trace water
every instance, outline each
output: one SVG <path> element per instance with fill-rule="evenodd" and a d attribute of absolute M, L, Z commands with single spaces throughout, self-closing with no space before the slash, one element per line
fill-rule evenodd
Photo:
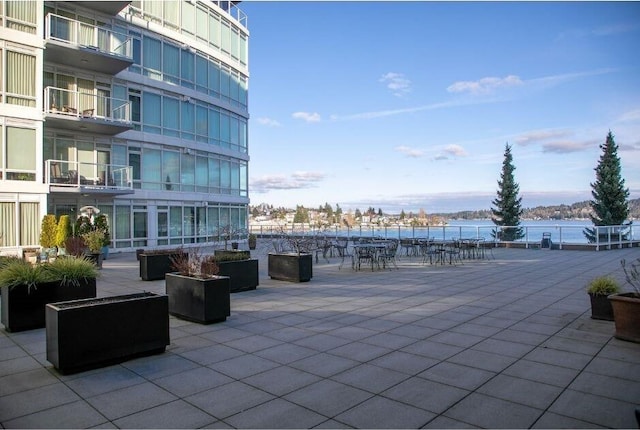
<path fill-rule="evenodd" d="M 491 220 L 450 220 L 446 226 L 415 227 L 407 226 L 380 226 L 376 225 L 364 226 L 355 226 L 349 230 L 345 227 L 331 227 L 322 233 L 333 236 L 366 236 L 390 238 L 432 238 L 445 240 L 463 238 L 483 238 L 487 240 L 493 240 L 492 233 L 496 227 Z M 592 228 L 593 224 L 588 220 L 562 220 L 552 221 L 526 220 L 521 223 L 525 236 L 518 241 L 533 242 L 540 242 L 544 233 L 550 233 L 552 243 L 584 244 L 588 242 L 582 231 L 587 227 Z M 250 230 L 255 233 L 262 234 L 277 234 L 280 228 L 276 226 L 269 226 L 251 225 Z M 640 228 L 633 226 L 623 230 L 631 239 L 640 240 Z M 296 226 L 296 228 L 287 227 L 287 231 L 292 231 L 296 233 L 311 233 L 315 231 L 309 227 L 303 228 Z M 602 227 L 601 234 L 607 234 L 608 228 Z M 612 240 L 617 241 L 618 235 L 612 235 Z"/>

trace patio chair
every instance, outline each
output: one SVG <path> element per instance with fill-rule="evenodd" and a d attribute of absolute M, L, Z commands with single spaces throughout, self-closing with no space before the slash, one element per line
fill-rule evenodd
<path fill-rule="evenodd" d="M 314 250 L 315 258 L 317 264 L 319 259 L 319 255 L 321 252 L 323 257 L 329 264 L 329 260 L 327 255 L 330 250 L 332 246 L 331 242 L 329 240 L 321 238 L 317 238 L 315 242 Z"/>
<path fill-rule="evenodd" d="M 377 264 L 376 249 L 372 247 L 365 247 L 358 247 L 354 248 L 352 259 L 352 268 L 355 270 L 360 270 L 363 262 L 366 264 L 371 266 L 371 270 L 374 271 L 374 264 Z"/>
<path fill-rule="evenodd" d="M 540 245 L 540 249 L 551 249 L 552 245 L 551 237 L 551 233 L 549 232 L 543 232 L 543 233 Z"/>
<path fill-rule="evenodd" d="M 378 256 L 378 260 L 382 262 L 383 269 L 387 267 L 387 263 L 391 263 L 397 270 L 398 267 L 396 261 L 396 255 L 399 245 L 398 241 L 392 240 L 386 244 L 385 248 L 380 251 Z"/>
<path fill-rule="evenodd" d="M 456 260 L 462 264 L 461 252 L 462 248 L 461 247 L 461 240 L 455 240 L 446 248 L 445 253 L 448 257 L 450 266 L 451 264 L 455 265 Z"/>

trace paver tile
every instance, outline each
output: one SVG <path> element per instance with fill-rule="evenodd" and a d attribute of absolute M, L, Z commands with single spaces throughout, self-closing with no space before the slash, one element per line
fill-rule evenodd
<path fill-rule="evenodd" d="M 4 422 L 5 428 L 49 428 L 53 429 L 72 428 L 88 428 L 101 425 L 108 424 L 108 420 L 83 400 L 79 400 L 72 403 L 44 410 Z"/>
<path fill-rule="evenodd" d="M 217 418 L 222 419 L 238 413 L 242 411 L 272 400 L 274 396 L 266 392 L 238 381 L 235 381 L 223 386 L 202 392 L 185 398 L 184 400 L 190 403 Z"/>
<path fill-rule="evenodd" d="M 81 399 L 79 396 L 63 384 L 58 382 L 29 390 L 19 392 L 5 396 L 0 397 L 0 423 L 8 421 L 12 419 L 35 413 L 58 406 L 72 403 Z"/>
<path fill-rule="evenodd" d="M 333 380 L 374 393 L 378 393 L 408 378 L 407 374 L 369 364 L 362 364 L 331 377 Z"/>
<path fill-rule="evenodd" d="M 318 381 L 320 377 L 314 375 L 291 367 L 281 366 L 243 379 L 243 382 L 254 386 L 274 395 L 281 396 L 305 386 Z"/>
<path fill-rule="evenodd" d="M 224 420 L 236 428 L 310 428 L 327 420 L 327 418 L 308 409 L 282 399 L 276 399 L 244 411 L 228 418 Z"/>
<path fill-rule="evenodd" d="M 176 400 L 176 396 L 157 386 L 148 382 L 112 391 L 86 399 L 92 406 L 109 419 L 112 420 L 128 415 L 162 404 Z"/>
<path fill-rule="evenodd" d="M 420 378 L 411 378 L 381 393 L 382 396 L 408 404 L 438 414 L 443 412 L 469 394 L 469 391 Z"/>
<path fill-rule="evenodd" d="M 351 408 L 369 398 L 373 396 L 371 393 L 332 380 L 324 379 L 288 394 L 284 398 L 287 400 L 329 417 L 332 417 Z"/>
<path fill-rule="evenodd" d="M 212 369 L 201 367 L 196 368 L 168 376 L 155 379 L 154 383 L 160 386 L 169 392 L 179 397 L 184 397 L 192 394 L 210 389 L 233 381 L 233 379 Z"/>
<path fill-rule="evenodd" d="M 621 401 L 571 390 L 565 390 L 555 402 L 550 406 L 549 411 L 590 423 L 610 428 L 634 428 L 638 425 L 632 412 L 639 405 Z M 629 411 L 626 414 L 620 413 L 622 411 Z"/>
<path fill-rule="evenodd" d="M 201 410 L 182 400 L 178 400 L 141 411 L 113 421 L 120 428 L 145 428 L 156 429 L 165 428 L 176 429 L 181 428 L 190 429 L 199 428 L 214 421 L 214 418 Z"/>
<path fill-rule="evenodd" d="M 443 362 L 434 366 L 419 374 L 420 377 L 433 381 L 457 387 L 468 390 L 474 390 L 491 378 L 496 374 L 488 371 L 448 362 Z"/>
<path fill-rule="evenodd" d="M 518 428 L 527 428 L 531 426 L 544 411 L 537 409 L 488 396 L 476 393 L 472 393 L 444 413 L 445 416 L 453 419 L 458 420 L 483 428 L 505 428 L 509 429 Z"/>
<path fill-rule="evenodd" d="M 477 389 L 477 392 L 528 406 L 544 410 L 549 407 L 562 391 L 560 387 L 505 375 L 498 375 Z"/>
<path fill-rule="evenodd" d="M 429 412 L 412 406 L 379 396 L 376 396 L 341 414 L 337 415 L 334 419 L 355 428 L 418 428 L 423 426 L 436 416 Z"/>

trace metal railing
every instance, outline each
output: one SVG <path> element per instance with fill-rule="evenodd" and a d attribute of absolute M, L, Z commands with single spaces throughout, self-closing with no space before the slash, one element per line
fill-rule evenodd
<path fill-rule="evenodd" d="M 66 187 L 73 187 L 77 188 L 81 187 L 99 190 L 133 190 L 133 170 L 132 166 L 128 166 L 109 164 L 79 162 L 60 160 L 45 160 L 45 184 Z"/>
<path fill-rule="evenodd" d="M 554 248 L 561 249 L 576 245 L 600 249 L 640 246 L 640 227 L 631 224 L 609 226 L 577 225 L 525 225 L 515 226 L 467 225 L 415 226 L 393 225 L 384 226 L 368 225 L 318 227 L 307 224 L 296 224 L 282 225 L 249 225 L 249 232 L 264 237 L 277 237 L 283 234 L 306 235 L 322 235 L 335 238 L 344 237 L 367 237 L 397 239 L 408 239 L 431 238 L 438 240 L 447 240 L 481 238 L 496 245 L 513 244 L 525 248 L 537 248 L 541 246 L 543 233 L 553 232 L 551 244 Z M 593 230 L 593 238 L 590 242 L 584 233 L 587 228 Z M 511 239 L 514 229 L 520 229 L 522 235 Z"/>
<path fill-rule="evenodd" d="M 133 45 L 132 38 L 125 34 L 115 32 L 108 28 L 96 26 L 57 15 L 53 14 L 47 14 L 45 21 L 45 38 L 51 40 L 62 41 L 77 46 L 88 47 L 105 54 L 120 56 L 132 60 L 133 58 Z"/>
<path fill-rule="evenodd" d="M 116 121 L 126 123 L 131 123 L 130 101 L 118 99 L 52 87 L 46 87 L 44 91 L 45 108 L 44 109 L 46 113 L 52 113 L 84 118 L 98 118 L 110 121 Z"/>

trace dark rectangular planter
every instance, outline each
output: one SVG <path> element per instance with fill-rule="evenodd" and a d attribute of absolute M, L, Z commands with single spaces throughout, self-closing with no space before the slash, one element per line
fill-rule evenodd
<path fill-rule="evenodd" d="M 165 278 L 165 274 L 176 271 L 173 267 L 172 258 L 177 258 L 185 253 L 175 252 L 174 253 L 140 254 L 140 277 L 145 281 L 160 280 Z"/>
<path fill-rule="evenodd" d="M 40 284 L 28 291 L 27 286 L 1 287 L 1 321 L 4 325 L 6 330 L 12 332 L 41 328 L 45 327 L 45 304 L 56 302 L 96 297 L 96 278 L 81 281 L 79 286 L 61 285 L 59 281 Z"/>
<path fill-rule="evenodd" d="M 248 259 L 252 256 L 250 256 L 250 251 L 246 250 L 214 250 L 214 256 L 222 258 L 225 256 L 229 256 L 233 258 L 240 254 L 244 256 L 244 258 Z"/>
<path fill-rule="evenodd" d="M 248 260 L 243 260 L 219 262 L 217 263 L 219 268 L 219 275 L 230 277 L 230 292 L 232 293 L 251 290 L 255 290 L 259 284 L 258 267 L 258 259 L 250 259 Z"/>
<path fill-rule="evenodd" d="M 150 293 L 139 293 L 127 295 L 53 303 L 46 306 L 46 328 L 47 360 L 63 373 L 72 373 L 124 361 L 138 356 L 162 353 L 170 342 L 169 333 L 168 296 Z"/>
<path fill-rule="evenodd" d="M 588 293 L 590 297 L 591 309 L 592 313 L 591 318 L 594 319 L 614 321 L 613 308 L 609 299 L 607 295 L 599 295 Z"/>
<path fill-rule="evenodd" d="M 204 279 L 186 276 L 175 273 L 168 273 L 165 278 L 166 292 L 169 298 L 169 313 L 180 318 L 204 324 L 225 321 L 230 314 L 230 278 L 226 276 L 219 276 Z"/>
<path fill-rule="evenodd" d="M 273 279 L 294 282 L 308 282 L 312 277 L 312 254 L 298 254 L 296 253 L 274 254 L 269 253 L 268 256 L 268 274 Z"/>

